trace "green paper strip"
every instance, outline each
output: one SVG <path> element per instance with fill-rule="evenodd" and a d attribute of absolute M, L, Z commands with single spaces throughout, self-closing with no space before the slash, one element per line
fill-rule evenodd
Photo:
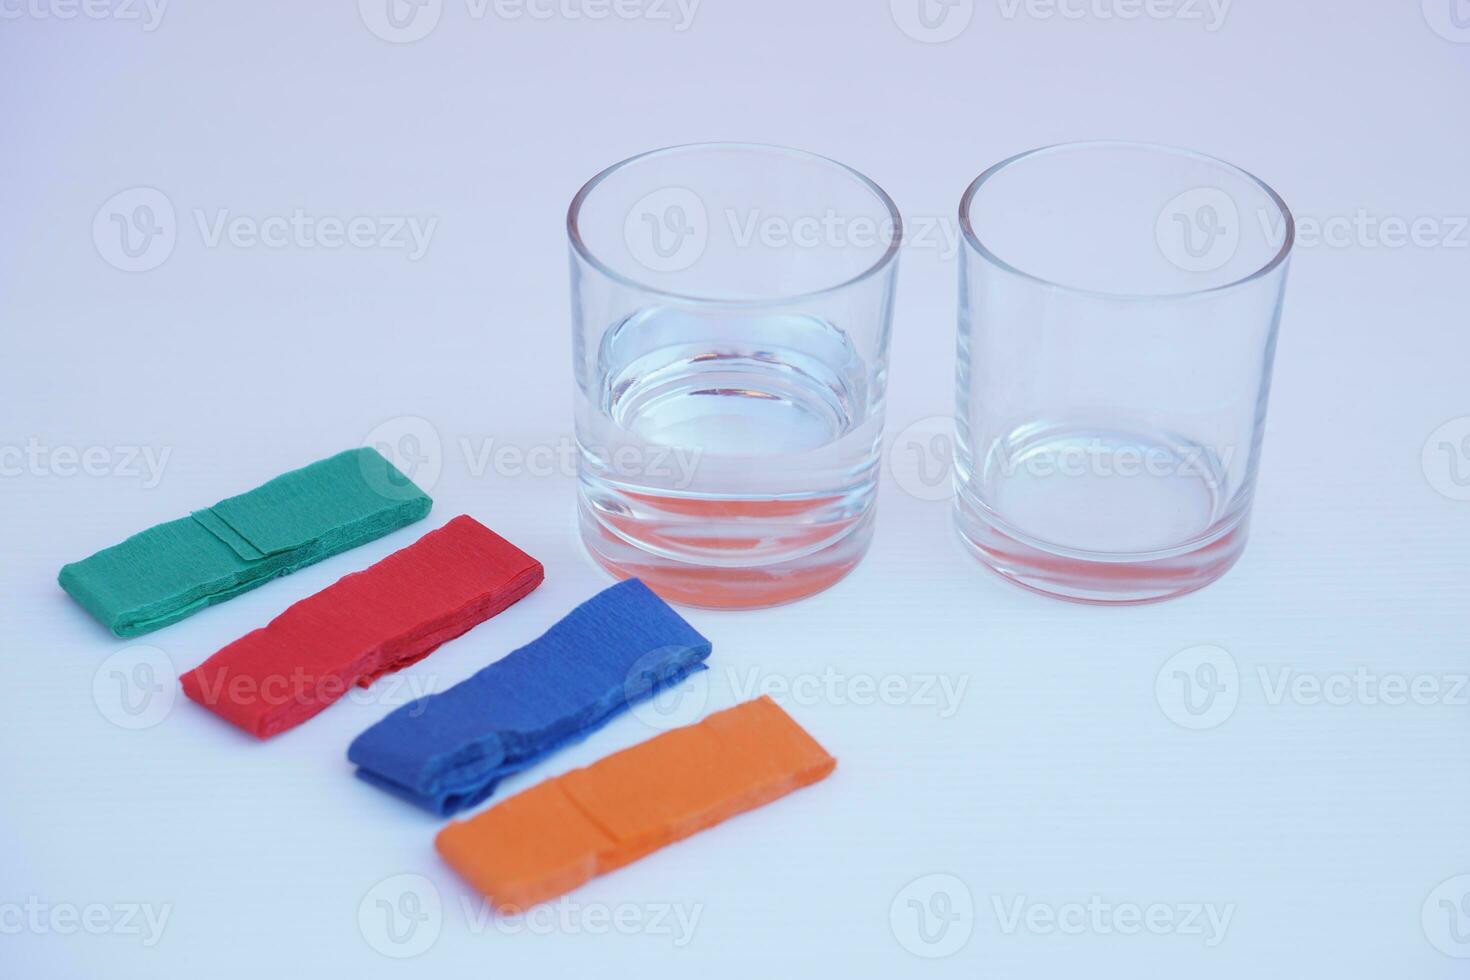
<path fill-rule="evenodd" d="M 362 448 L 345 452 L 282 475 L 259 487 L 186 517 L 156 526 L 81 561 L 63 566 L 59 576 L 60 586 L 118 637 L 133 637 L 155 630 L 291 572 L 378 538 L 427 516 L 432 500 L 372 448 Z"/>

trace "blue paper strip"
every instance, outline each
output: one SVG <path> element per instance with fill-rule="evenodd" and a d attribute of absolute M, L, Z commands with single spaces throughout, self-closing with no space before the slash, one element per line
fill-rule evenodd
<path fill-rule="evenodd" d="M 641 582 L 630 578 L 584 602 L 537 639 L 447 690 L 404 705 L 359 735 L 349 747 L 348 756 L 362 779 L 439 815 L 449 815 L 488 799 L 500 780 L 601 727 L 620 712 L 703 669 L 712 645 Z"/>

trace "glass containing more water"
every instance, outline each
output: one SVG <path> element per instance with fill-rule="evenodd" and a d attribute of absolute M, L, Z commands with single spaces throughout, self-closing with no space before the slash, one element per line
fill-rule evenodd
<path fill-rule="evenodd" d="M 592 556 L 618 576 L 639 576 L 669 600 L 714 607 L 755 607 L 793 600 L 827 588 L 862 558 L 871 536 L 879 466 L 889 332 L 901 225 L 895 205 L 881 189 L 857 172 L 828 159 L 795 150 L 746 144 L 704 144 L 655 151 L 610 167 L 580 190 L 569 211 L 581 531 Z"/>

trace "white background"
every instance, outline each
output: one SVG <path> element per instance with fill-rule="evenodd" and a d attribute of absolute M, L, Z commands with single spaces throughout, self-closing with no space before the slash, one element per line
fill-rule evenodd
<path fill-rule="evenodd" d="M 934 976 L 1463 977 L 1450 906 L 1469 891 L 1470 732 L 1466 585 L 1470 473 L 1466 239 L 1470 137 L 1465 105 L 1470 32 L 1453 30 L 1448 0 L 1235 0 L 1220 23 L 1205 4 L 1135 6 L 1090 0 L 1076 18 L 999 0 L 960 3 L 945 44 L 906 35 L 885 0 L 703 0 L 691 21 L 504 17 L 446 0 L 435 30 L 412 44 L 375 37 L 352 1 L 170 2 L 149 31 L 147 7 L 69 6 L 66 0 L 2 0 L 0 25 L 0 415 L 4 705 L 0 709 L 0 974 L 10 977 L 553 975 L 732 976 Z M 280 473 L 421 417 L 440 446 L 430 519 L 142 639 L 180 672 L 301 598 L 461 513 L 476 515 L 546 563 L 547 584 L 523 602 L 405 673 L 410 682 L 442 689 L 527 640 L 608 581 L 577 543 L 571 478 L 472 458 L 484 447 L 564 447 L 572 401 L 563 211 L 578 185 L 603 166 L 651 147 L 709 138 L 809 147 L 858 167 L 894 195 L 914 231 L 951 215 L 965 183 L 993 161 L 1038 144 L 1105 136 L 1165 141 L 1221 155 L 1272 182 L 1306 225 L 1361 215 L 1434 220 L 1443 241 L 1393 248 L 1372 231 L 1300 246 L 1290 279 L 1251 545 L 1237 569 L 1202 593 L 1155 607 L 1100 609 L 1043 600 L 988 575 L 955 542 L 946 503 L 911 495 L 916 443 L 906 427 L 951 412 L 956 264 L 934 237 L 905 248 L 894 331 L 888 435 L 903 480 L 886 473 L 873 552 L 852 576 L 823 596 L 750 614 L 688 613 L 714 642 L 708 708 L 769 688 L 841 761 L 832 779 L 579 889 L 546 921 L 493 924 L 431 848 L 438 822 L 352 778 L 345 745 L 406 692 L 379 688 L 263 745 L 186 702 L 152 701 L 151 728 L 125 729 L 115 682 L 139 662 L 55 586 L 61 564 Z M 436 220 L 428 250 L 210 245 L 198 222 L 292 214 Z M 160 190 L 175 212 L 173 251 L 148 271 L 120 272 L 93 220 L 114 195 L 141 186 Z M 1210 644 L 1236 708 L 1205 731 L 1180 727 L 1171 657 Z M 1229 927 L 1127 932 L 1127 913 L 1048 931 L 1044 916 L 1096 898 L 1110 905 L 1211 906 Z M 1373 686 L 1321 704 L 1278 683 L 1355 674 L 1439 688 L 1426 704 L 1387 704 Z M 630 715 L 504 787 L 507 794 L 652 734 Z M 385 934 L 378 898 L 398 902 L 405 883 L 431 910 L 406 948 Z M 128 446 L 168 453 L 160 481 L 123 464 Z M 169 915 L 159 937 L 120 921 L 130 903 Z M 951 712 L 922 690 L 937 678 L 964 692 Z M 97 448 L 91 474 L 74 472 L 64 451 Z M 101 934 L 63 930 L 90 904 Z M 881 682 L 891 696 L 866 704 L 864 683 Z"/>

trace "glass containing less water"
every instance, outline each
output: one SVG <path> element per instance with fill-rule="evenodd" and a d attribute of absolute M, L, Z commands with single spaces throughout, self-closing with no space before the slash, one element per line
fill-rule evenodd
<path fill-rule="evenodd" d="M 1293 227 L 1288 207 L 1270 187 L 1241 169 L 1202 154 L 1152 145 L 1100 142 L 1057 146 L 1022 154 L 993 166 L 973 182 L 961 201 L 962 253 L 957 394 L 957 516 L 960 535 L 986 565 L 1018 584 L 1052 595 L 1092 602 L 1143 602 L 1182 594 L 1209 584 L 1230 568 L 1244 549 L 1258 469 Z"/>
<path fill-rule="evenodd" d="M 793 600 L 826 588 L 856 566 L 870 542 L 879 467 L 889 334 L 901 223 L 893 202 L 874 182 L 839 163 L 797 150 L 745 144 L 701 144 L 654 151 L 610 167 L 583 186 L 569 209 L 580 530 L 592 557 L 617 575 L 641 577 L 669 600 L 714 607 L 755 607 Z"/>

